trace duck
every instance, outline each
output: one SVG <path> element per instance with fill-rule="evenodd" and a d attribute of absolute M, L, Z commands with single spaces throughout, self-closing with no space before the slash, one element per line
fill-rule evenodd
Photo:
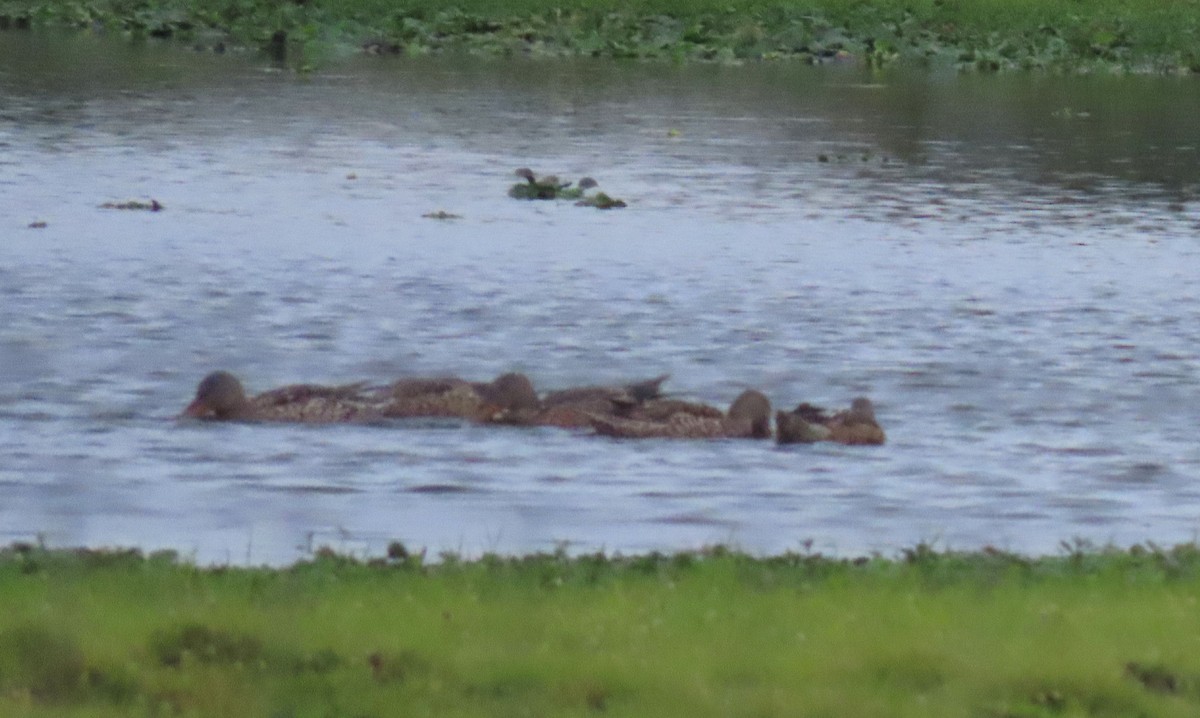
<path fill-rule="evenodd" d="M 590 391 L 585 390 L 576 395 L 568 389 L 556 396 L 552 391 L 550 402 L 542 402 L 528 376 L 521 373 L 508 373 L 498 377 L 491 383 L 481 388 L 483 403 L 478 420 L 487 423 L 528 426 L 553 426 L 561 428 L 580 428 L 588 425 L 586 417 L 579 413 L 578 406 L 587 406 L 599 412 L 607 411 L 609 406 L 595 405 L 598 400 L 590 396 Z"/>
<path fill-rule="evenodd" d="M 518 373 L 510 373 L 499 377 L 481 390 L 484 402 L 481 420 L 490 423 L 567 428 L 591 428 L 590 415 L 625 415 L 645 402 L 661 397 L 661 386 L 669 377 L 668 373 L 646 380 L 615 386 L 593 385 L 574 387 L 547 392 L 544 396 L 539 396 L 528 376 Z"/>
<path fill-rule="evenodd" d="M 648 402 L 626 416 L 589 415 L 590 422 L 596 434 L 618 438 L 669 438 L 692 439 L 741 438 L 769 438 L 772 434 L 770 424 L 770 400 L 758 390 L 748 389 L 736 398 L 727 412 L 703 404 L 661 399 Z"/>
<path fill-rule="evenodd" d="M 292 384 L 248 397 L 240 380 L 229 371 L 219 370 L 206 375 L 198 385 L 192 402 L 183 411 L 180 417 L 222 421 L 321 423 L 347 423 L 373 421 L 381 418 L 381 413 L 360 393 L 366 382 L 336 386 L 328 386 L 311 384 Z"/>
<path fill-rule="evenodd" d="M 549 392 L 542 397 L 541 402 L 543 423 L 569 428 L 587 428 L 592 425 L 588 414 L 622 416 L 627 418 L 650 402 L 662 399 L 661 386 L 671 375 L 663 374 L 652 378 L 621 385 L 593 385 L 574 387 Z"/>
<path fill-rule="evenodd" d="M 543 404 L 550 406 L 591 402 L 596 400 L 609 401 L 626 401 L 638 403 L 662 397 L 661 387 L 671 374 L 663 374 L 646 380 L 620 385 L 590 385 L 570 388 L 548 392 L 542 399 Z"/>
<path fill-rule="evenodd" d="M 376 398 L 381 403 L 383 416 L 395 418 L 424 417 L 454 417 L 482 423 L 533 424 L 542 407 L 532 383 L 525 374 L 510 372 L 501 375 L 489 382 L 474 382 L 456 377 L 420 378 L 402 379 L 375 391 Z"/>
<path fill-rule="evenodd" d="M 541 410 L 541 404 L 533 384 L 526 374 L 516 372 L 509 372 L 499 376 L 491 382 L 478 387 L 481 403 L 476 419 L 485 423 L 514 424 L 533 424 L 535 418 Z"/>
<path fill-rule="evenodd" d="M 473 419 L 479 415 L 482 401 L 480 391 L 482 385 L 452 376 L 425 378 L 406 378 L 398 380 L 375 391 L 373 400 L 379 404 L 382 415 L 389 418 L 438 417 Z"/>
<path fill-rule="evenodd" d="M 561 183 L 558 177 L 554 175 L 547 175 L 539 178 L 529 167 L 522 167 L 515 170 L 514 174 L 525 181 L 514 184 L 509 191 L 509 196 L 518 199 L 540 199 L 544 200 L 555 199 L 561 190 L 566 189 L 571 183 Z"/>
<path fill-rule="evenodd" d="M 704 418 L 713 418 L 720 419 L 726 415 L 725 411 L 713 406 L 699 402 L 661 396 L 649 399 L 637 404 L 617 402 L 617 414 L 624 418 L 643 421 L 660 422 L 669 420 L 674 414 L 682 413 Z"/>
<path fill-rule="evenodd" d="M 776 415 L 776 436 L 778 444 L 803 443 L 814 443 L 818 441 L 829 441 L 847 445 L 883 445 L 886 441 L 886 434 L 877 421 L 873 403 L 866 397 L 858 397 L 853 400 L 850 408 L 829 416 L 822 408 L 803 402 L 790 412 L 778 411 Z"/>

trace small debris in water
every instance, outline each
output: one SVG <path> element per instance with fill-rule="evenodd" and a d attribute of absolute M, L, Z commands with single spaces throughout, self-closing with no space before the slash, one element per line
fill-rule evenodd
<path fill-rule="evenodd" d="M 421 216 L 424 218 L 442 220 L 450 220 L 461 219 L 463 216 L 441 210 L 437 210 L 439 211 L 426 213 Z"/>
<path fill-rule="evenodd" d="M 154 199 L 151 199 L 147 202 L 137 200 L 133 200 L 122 202 L 106 202 L 100 205 L 101 208 L 123 210 L 140 210 L 156 212 L 160 211 L 164 209 L 164 205 Z"/>

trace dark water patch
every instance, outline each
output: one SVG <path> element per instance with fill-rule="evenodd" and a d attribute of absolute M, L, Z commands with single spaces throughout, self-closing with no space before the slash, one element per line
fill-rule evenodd
<path fill-rule="evenodd" d="M 1097 495 L 1090 496 L 1082 495 L 1059 495 L 1050 498 L 1047 502 L 1049 506 L 1068 509 L 1079 513 L 1088 515 L 1087 521 L 1091 523 L 1104 520 L 1102 517 L 1110 519 L 1115 511 L 1128 505 L 1128 502 L 1114 498 L 1108 498 Z"/>
<path fill-rule="evenodd" d="M 674 491 L 652 490 L 640 491 L 635 494 L 641 498 L 654 499 L 688 499 L 698 497 L 698 492 L 692 491 Z"/>
<path fill-rule="evenodd" d="M 92 420 L 100 423 L 85 430 L 91 433 L 108 433 L 117 429 L 127 422 L 137 422 L 144 421 L 145 417 L 141 412 L 132 408 L 109 408 L 93 412 L 88 416 Z M 131 391 L 131 395 L 138 392 Z"/>
<path fill-rule="evenodd" d="M 574 480 L 570 477 L 561 475 L 545 475 L 537 477 L 537 481 L 544 484 L 565 484 Z"/>
<path fill-rule="evenodd" d="M 406 487 L 402 490 L 411 493 L 437 495 L 442 495 L 486 493 L 486 490 L 477 486 L 473 486 L 460 484 L 420 484 Z"/>
<path fill-rule="evenodd" d="M 1015 511 L 1008 511 L 1001 509 L 997 511 L 985 509 L 979 509 L 976 513 L 983 516 L 992 517 L 998 520 L 1011 521 L 1015 522 L 1038 521 L 1050 519 L 1051 515 L 1045 512 L 1029 510 Z"/>
<path fill-rule="evenodd" d="M 324 484 L 297 484 L 287 485 L 263 484 L 258 487 L 258 491 L 269 492 L 277 492 L 289 494 L 313 494 L 340 495 L 362 493 L 363 489 L 349 486 Z"/>
<path fill-rule="evenodd" d="M 1151 485 L 1159 483 L 1174 473 L 1168 465 L 1147 461 L 1134 463 L 1124 468 L 1117 473 L 1108 476 L 1107 480 L 1120 484 L 1146 484 Z"/>
<path fill-rule="evenodd" d="M 1069 445 L 1065 446 L 1054 446 L 1036 443 L 1024 443 L 1022 448 L 1041 453 L 1080 457 L 1094 458 L 1119 456 L 1121 452 L 1118 448 L 1114 447 Z M 1068 422 L 1061 422 L 1061 426 L 1068 426 Z"/>
<path fill-rule="evenodd" d="M 697 513 L 684 513 L 656 517 L 654 520 L 656 523 L 692 526 L 734 526 L 733 522 L 721 520 L 708 515 Z"/>
<path fill-rule="evenodd" d="M 768 501 L 779 500 L 791 500 L 797 498 L 793 492 L 785 491 L 760 490 L 748 493 L 748 498 L 760 499 Z"/>

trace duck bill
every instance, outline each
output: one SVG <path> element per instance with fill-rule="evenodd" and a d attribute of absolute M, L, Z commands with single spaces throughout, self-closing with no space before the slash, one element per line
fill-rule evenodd
<path fill-rule="evenodd" d="M 503 407 L 496 403 L 485 401 L 479 407 L 475 415 L 476 420 L 482 422 L 502 422 L 506 417 L 508 412 Z"/>
<path fill-rule="evenodd" d="M 204 418 L 208 416 L 212 413 L 208 406 L 200 399 L 196 399 L 184 409 L 178 418 Z"/>

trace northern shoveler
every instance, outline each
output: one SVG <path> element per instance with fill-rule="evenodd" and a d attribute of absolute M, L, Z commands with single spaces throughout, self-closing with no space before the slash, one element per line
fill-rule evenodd
<path fill-rule="evenodd" d="M 451 417 L 474 419 L 480 414 L 481 405 L 480 385 L 455 377 L 409 378 L 401 379 L 383 388 L 377 395 L 383 416 L 395 418 L 433 417 Z"/>
<path fill-rule="evenodd" d="M 383 389 L 383 415 L 390 417 L 455 417 L 488 423 L 528 423 L 527 418 L 537 414 L 541 407 L 532 383 L 524 374 L 506 373 L 489 382 L 471 382 L 455 377 L 424 379 L 402 379 Z"/>
<path fill-rule="evenodd" d="M 632 412 L 638 411 L 648 402 L 659 400 L 661 396 L 661 386 L 669 377 L 668 373 L 646 380 L 622 385 L 608 386 L 582 386 L 549 392 L 541 399 L 541 410 L 536 423 L 567 428 L 587 428 L 591 426 L 591 415 L 631 417 Z"/>
<path fill-rule="evenodd" d="M 334 386 L 303 384 L 290 385 L 247 397 L 240 381 L 228 371 L 215 371 L 206 376 L 197 387 L 194 399 L 184 410 L 181 416 L 211 420 L 316 423 L 360 422 L 380 419 L 380 412 L 360 395 L 363 383 Z"/>
<path fill-rule="evenodd" d="M 665 374 L 651 379 L 619 386 L 583 386 L 548 392 L 540 398 L 526 375 L 516 373 L 503 375 L 490 384 L 480 388 L 484 406 L 480 417 L 486 422 L 532 426 L 554 426 L 562 428 L 586 428 L 591 426 L 590 415 L 608 416 L 625 413 L 660 395 L 661 385 L 669 376 Z"/>
<path fill-rule="evenodd" d="M 819 441 L 829 441 L 850 445 L 883 445 L 886 440 L 886 434 L 876 419 L 873 403 L 866 396 L 854 399 L 850 408 L 829 416 L 823 409 L 804 402 L 791 412 L 776 412 L 777 441 L 781 444 L 792 443 L 813 443 Z"/>
<path fill-rule="evenodd" d="M 530 379 L 525 374 L 512 372 L 501 375 L 489 383 L 478 386 L 482 404 L 476 416 L 481 422 L 518 424 L 535 423 L 531 420 L 540 412 L 541 406 L 536 392 Z"/>
<path fill-rule="evenodd" d="M 732 403 L 727 413 L 706 405 L 660 399 L 648 402 L 628 417 L 590 415 L 591 425 L 598 434 L 621 438 L 682 438 L 701 439 L 724 438 L 767 438 L 771 437 L 770 418 L 771 405 L 766 396 L 755 390 L 746 390 Z"/>
<path fill-rule="evenodd" d="M 668 373 L 647 380 L 616 386 L 590 386 L 576 387 L 548 392 L 542 399 L 544 406 L 554 406 L 568 404 L 590 403 L 598 400 L 608 402 L 631 402 L 640 403 L 661 397 L 661 386 L 670 377 Z"/>

